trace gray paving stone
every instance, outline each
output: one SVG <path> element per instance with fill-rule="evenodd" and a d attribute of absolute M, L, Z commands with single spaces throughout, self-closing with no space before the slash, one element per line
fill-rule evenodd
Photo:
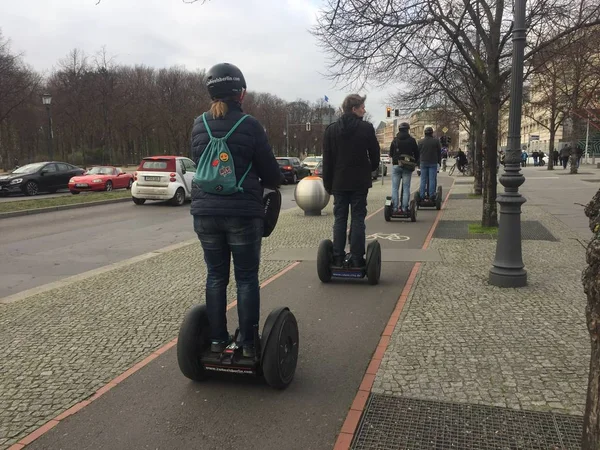
<path fill-rule="evenodd" d="M 0 305 L 0 405 L 11 405 L 0 409 L 0 450 L 9 446 L 73 405 L 91 396 L 95 391 L 176 336 L 185 311 L 193 304 L 204 301 L 205 272 L 202 251 L 198 242 L 152 258 L 9 304 Z M 317 246 L 321 239 L 332 234 L 332 200 L 323 217 L 307 217 L 298 208 L 282 212 L 276 229 L 269 238 L 263 241 L 263 256 L 282 248 Z M 381 200 L 390 189 L 389 176 L 384 186 L 377 182 L 370 192 L 368 211 L 373 212 L 381 207 Z M 289 265 L 291 261 L 268 261 L 263 258 L 259 278 L 264 281 Z M 236 299 L 233 273 L 228 290 L 229 300 Z"/>
<path fill-rule="evenodd" d="M 560 238 L 559 242 L 523 241 L 523 258 L 529 274 L 527 287 L 516 290 L 495 288 L 486 282 L 495 251 L 496 241 L 472 240 L 433 239 L 430 247 L 439 250 L 443 262 L 423 262 L 412 291 L 391 339 L 374 383 L 374 389 L 382 390 L 385 379 L 386 390 L 396 395 L 433 400 L 476 403 L 514 408 L 583 415 L 585 402 L 589 356 L 588 336 L 585 321 L 585 298 L 580 279 L 585 262 L 585 250 L 572 231 L 561 222 L 538 207 L 532 206 L 523 209 L 522 220 L 538 220 L 554 235 Z M 481 201 L 477 199 L 450 199 L 441 220 L 481 220 Z M 415 384 L 412 380 L 424 377 L 434 382 L 427 384 Z"/>

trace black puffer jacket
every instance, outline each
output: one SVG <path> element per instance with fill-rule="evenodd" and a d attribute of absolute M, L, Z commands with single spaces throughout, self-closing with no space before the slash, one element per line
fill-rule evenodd
<path fill-rule="evenodd" d="M 415 159 L 415 163 L 419 166 L 420 158 L 419 148 L 415 139 L 409 134 L 407 130 L 399 130 L 397 135 L 390 145 L 390 155 L 392 158 L 392 165 L 398 165 L 400 155 L 407 155 L 411 156 Z"/>
<path fill-rule="evenodd" d="M 242 185 L 244 191 L 229 195 L 206 194 L 194 183 L 192 189 L 192 195 L 191 214 L 202 216 L 233 216 L 264 217 L 263 196 L 263 186 L 268 187 L 280 186 L 283 180 L 282 173 L 269 144 L 263 126 L 253 117 L 248 117 L 239 126 L 233 134 L 227 141 L 228 147 L 234 161 L 236 177 L 239 181 L 252 161 L 252 167 Z M 234 125 L 244 114 L 239 104 L 232 102 L 228 102 L 228 112 L 224 118 L 216 119 L 207 112 L 207 121 L 214 137 L 224 137 Z M 195 120 L 192 132 L 192 158 L 196 165 L 209 142 L 209 137 L 201 116 Z"/>
<path fill-rule="evenodd" d="M 364 191 L 372 187 L 371 176 L 372 171 L 378 169 L 380 162 L 380 148 L 373 125 L 363 120 L 354 114 L 345 114 L 337 121 L 326 128 L 323 145 L 323 181 L 325 189 L 329 192 L 338 191 Z"/>
<path fill-rule="evenodd" d="M 426 136 L 419 142 L 420 162 L 424 164 L 441 164 L 441 144 L 438 139 L 437 139 L 432 136 Z"/>

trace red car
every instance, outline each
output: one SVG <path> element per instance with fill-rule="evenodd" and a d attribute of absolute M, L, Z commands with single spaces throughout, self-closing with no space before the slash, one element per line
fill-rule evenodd
<path fill-rule="evenodd" d="M 68 188 L 73 195 L 78 194 L 84 191 L 110 191 L 122 188 L 131 189 L 133 182 L 133 174 L 125 173 L 121 169 L 111 166 L 94 166 L 82 175 L 73 177 L 69 181 Z"/>

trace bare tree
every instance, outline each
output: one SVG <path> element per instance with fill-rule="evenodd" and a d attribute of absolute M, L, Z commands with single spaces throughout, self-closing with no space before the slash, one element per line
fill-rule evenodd
<path fill-rule="evenodd" d="M 496 165 L 498 142 L 498 125 L 503 89 L 510 75 L 510 51 L 505 48 L 512 31 L 511 4 L 503 1 L 455 1 L 443 3 L 439 0 L 328 0 L 313 32 L 325 49 L 331 55 L 329 68 L 331 77 L 340 82 L 373 82 L 381 84 L 387 83 L 411 67 L 421 67 L 423 60 L 438 68 L 453 58 L 463 61 L 455 66 L 465 66 L 472 76 L 481 82 L 484 95 L 485 161 L 485 179 L 486 185 L 482 224 L 488 226 L 497 225 L 496 192 Z M 600 23 L 600 7 L 585 0 L 575 6 L 567 0 L 557 0 L 551 4 L 544 0 L 536 0 L 529 4 L 528 22 L 530 48 L 526 55 L 527 59 L 551 43 L 580 29 Z M 560 32 L 552 32 L 549 22 L 559 25 Z"/>

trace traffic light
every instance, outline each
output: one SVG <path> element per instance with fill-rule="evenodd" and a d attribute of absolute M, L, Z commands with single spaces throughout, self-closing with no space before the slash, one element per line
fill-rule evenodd
<path fill-rule="evenodd" d="M 395 116 L 398 117 L 399 117 L 399 109 L 395 109 Z"/>
<path fill-rule="evenodd" d="M 387 114 L 387 118 L 390 118 L 391 116 L 391 107 L 387 107 L 386 110 Z"/>
<path fill-rule="evenodd" d="M 308 122 L 306 124 L 306 131 L 310 132 L 311 130 L 311 124 L 312 123 Z"/>
<path fill-rule="evenodd" d="M 443 134 L 440 138 L 440 142 L 442 146 L 446 146 L 447 142 L 447 137 L 444 135 Z"/>
<path fill-rule="evenodd" d="M 451 138 L 449 135 L 447 138 L 447 143 L 450 144 L 451 142 Z"/>

